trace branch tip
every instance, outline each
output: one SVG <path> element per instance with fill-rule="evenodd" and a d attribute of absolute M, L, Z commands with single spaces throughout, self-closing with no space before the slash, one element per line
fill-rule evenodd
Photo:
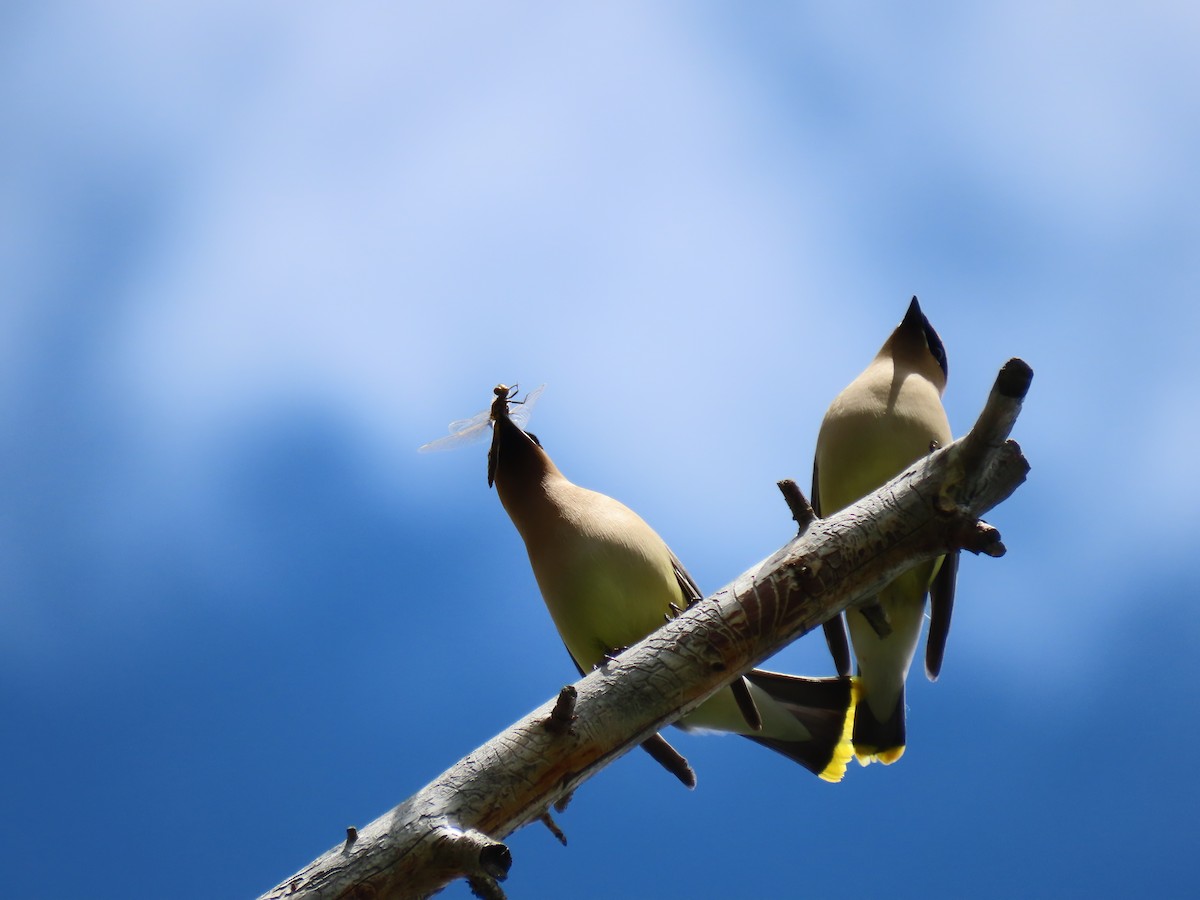
<path fill-rule="evenodd" d="M 498 841 L 481 848 L 479 855 L 479 863 L 484 873 L 493 878 L 499 880 L 506 879 L 512 864 L 511 850 L 504 844 Z"/>
<path fill-rule="evenodd" d="M 467 879 L 468 886 L 473 896 L 485 900 L 506 900 L 506 895 L 494 879 L 483 876 L 474 876 Z"/>
<path fill-rule="evenodd" d="M 986 476 L 982 464 L 984 457 L 994 449 L 1006 444 L 1032 380 L 1032 370 L 1024 361 L 1014 358 L 1009 360 L 999 372 L 984 407 L 972 428 L 959 443 L 960 447 L 958 464 L 967 479 L 964 492 L 958 491 L 960 497 L 972 495 L 977 484 Z"/>
<path fill-rule="evenodd" d="M 544 727 L 552 733 L 561 735 L 569 732 L 576 718 L 574 712 L 577 699 L 577 689 L 572 685 L 566 685 L 560 691 L 555 705 L 550 715 L 544 723 Z"/>
<path fill-rule="evenodd" d="M 541 814 L 539 819 L 547 828 L 551 833 L 564 847 L 567 846 L 567 839 L 564 833 L 554 820 L 551 815 L 548 809 Z"/>
<path fill-rule="evenodd" d="M 961 542 L 962 548 L 976 555 L 982 554 L 994 558 L 1002 557 L 1006 552 L 1006 548 L 1002 542 L 1000 532 L 989 524 L 981 520 L 977 520 L 969 528 L 963 536 Z"/>
<path fill-rule="evenodd" d="M 1033 377 L 1033 370 L 1024 360 L 1014 357 L 1007 361 L 999 372 L 995 386 L 995 389 L 1003 395 L 1018 400 L 1023 400 L 1027 394 Z"/>
<path fill-rule="evenodd" d="M 811 505 L 795 481 L 791 479 L 782 479 L 777 484 L 798 526 L 799 534 L 803 534 L 817 517 Z"/>
<path fill-rule="evenodd" d="M 694 789 L 696 785 L 696 777 L 687 760 L 660 735 L 656 734 L 643 742 L 641 746 L 653 759 L 678 778 L 680 782 L 690 789 Z"/>

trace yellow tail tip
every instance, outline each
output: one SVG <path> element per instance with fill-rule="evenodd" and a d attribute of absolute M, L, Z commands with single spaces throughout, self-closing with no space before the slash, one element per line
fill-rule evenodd
<path fill-rule="evenodd" d="M 881 750 L 875 747 L 856 745 L 854 749 L 854 754 L 860 765 L 866 766 L 873 762 L 879 762 L 885 765 L 891 765 L 902 757 L 906 749 L 904 745 L 888 748 Z"/>
<path fill-rule="evenodd" d="M 850 699 L 846 711 L 841 735 L 829 763 L 817 776 L 823 780 L 832 783 L 839 783 L 844 776 L 848 763 L 854 756 L 856 751 L 852 744 L 853 725 L 855 717 L 855 711 L 860 698 L 859 682 L 857 677 L 850 677 Z"/>

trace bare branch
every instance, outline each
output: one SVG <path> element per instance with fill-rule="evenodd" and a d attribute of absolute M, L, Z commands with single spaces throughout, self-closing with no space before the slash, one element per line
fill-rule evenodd
<path fill-rule="evenodd" d="M 520 826 L 543 819 L 551 805 L 561 805 L 582 782 L 692 709 L 731 680 L 846 608 L 866 598 L 914 563 L 960 549 L 997 557 L 1005 552 L 997 531 L 979 518 L 1007 498 L 1023 481 L 1029 468 L 1016 443 L 1008 439 L 1033 373 L 1021 360 L 1010 360 L 1002 370 L 974 429 L 962 439 L 929 455 L 867 498 L 826 519 L 813 521 L 793 539 L 776 553 L 575 684 L 573 710 L 566 690 L 464 758 L 413 796 L 267 893 L 261 900 L 285 898 L 425 897 L 461 876 L 484 896 L 502 897 L 497 881 L 506 877 L 512 858 L 501 840 Z"/>
<path fill-rule="evenodd" d="M 798 534 L 803 534 L 817 517 L 813 508 L 795 481 L 790 478 L 776 482 L 798 526 Z"/>

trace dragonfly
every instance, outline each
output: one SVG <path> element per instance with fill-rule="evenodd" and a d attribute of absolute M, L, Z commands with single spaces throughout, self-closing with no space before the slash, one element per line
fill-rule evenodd
<path fill-rule="evenodd" d="M 494 389 L 497 400 L 485 410 L 471 417 L 451 422 L 448 427 L 449 434 L 420 446 L 418 452 L 433 452 L 451 449 L 480 441 L 487 434 L 493 419 L 493 410 L 497 401 L 510 404 L 509 418 L 515 424 L 523 429 L 531 416 L 533 407 L 545 387 L 545 383 L 528 392 L 523 400 L 514 400 L 519 386 L 515 384 L 511 387 L 501 384 Z"/>

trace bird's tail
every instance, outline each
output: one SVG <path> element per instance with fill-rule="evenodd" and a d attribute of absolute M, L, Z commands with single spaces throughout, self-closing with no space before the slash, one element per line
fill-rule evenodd
<path fill-rule="evenodd" d="M 745 734 L 749 739 L 778 752 L 798 763 L 824 780 L 832 782 L 840 781 L 852 755 L 851 736 L 859 692 L 856 678 L 847 677 L 823 678 L 806 678 L 753 669 L 745 677 L 752 686 L 763 692 L 779 707 L 796 720 L 808 735 L 807 739 L 796 739 L 795 735 L 783 737 L 769 736 L 772 730 L 768 717 L 764 715 L 764 735 Z"/>
<path fill-rule="evenodd" d="M 891 715 L 885 720 L 878 719 L 867 702 L 860 703 L 854 715 L 853 740 L 854 753 L 860 764 L 865 765 L 875 761 L 888 765 L 900 759 L 905 750 L 906 738 L 905 713 L 905 695 L 902 687 Z"/>

